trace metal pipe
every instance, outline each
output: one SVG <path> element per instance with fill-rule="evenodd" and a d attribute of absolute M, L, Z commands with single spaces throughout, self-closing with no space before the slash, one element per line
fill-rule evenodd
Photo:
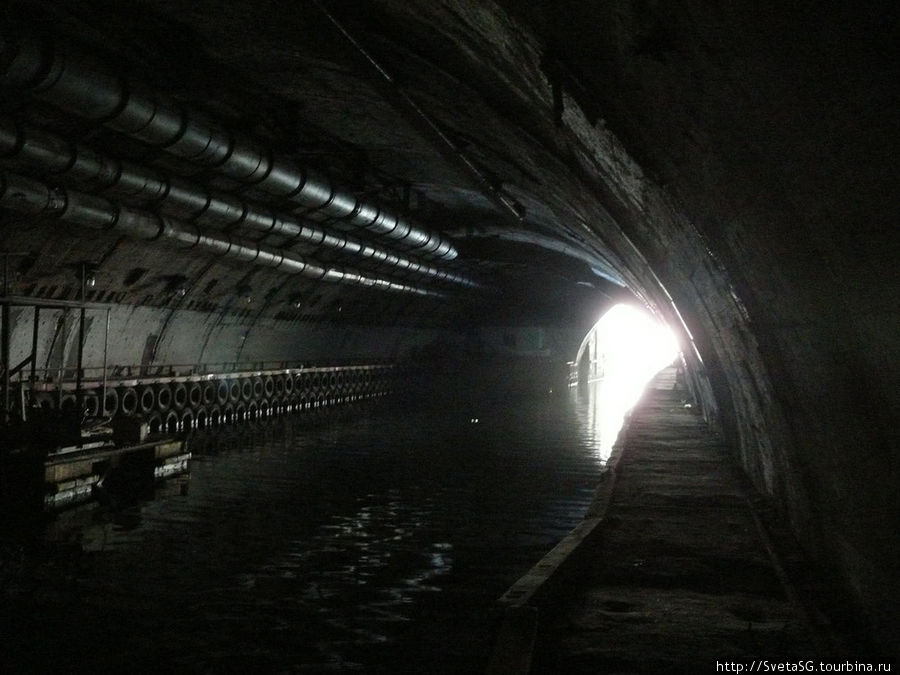
<path fill-rule="evenodd" d="M 593 273 L 619 286 L 625 287 L 626 283 L 622 278 L 621 274 L 607 256 L 593 250 L 577 247 L 572 244 L 548 235 L 533 231 L 517 231 L 495 226 L 481 226 L 476 230 L 467 232 L 459 237 L 473 239 L 480 238 L 505 240 L 532 245 L 556 252 L 571 258 L 579 260 L 587 264 Z"/>
<path fill-rule="evenodd" d="M 256 206 L 229 194 L 210 190 L 184 180 L 169 178 L 150 168 L 104 156 L 80 144 L 72 144 L 53 134 L 30 127 L 17 125 L 13 120 L 0 116 L 0 159 L 34 166 L 97 188 L 127 196 L 128 200 L 157 202 L 168 213 L 187 216 L 190 220 L 199 223 L 280 235 L 302 242 L 349 253 L 368 260 L 441 281 L 473 287 L 478 284 L 465 277 L 364 242 L 346 235 L 328 232 L 314 225 L 302 222 L 290 216 Z"/>
<path fill-rule="evenodd" d="M 55 216 L 84 227 L 113 231 L 129 237 L 144 240 L 166 240 L 181 248 L 194 248 L 225 258 L 272 268 L 290 274 L 296 274 L 314 279 L 357 285 L 425 296 L 443 297 L 442 293 L 381 278 L 367 276 L 345 268 L 325 266 L 292 252 L 280 252 L 267 249 L 253 242 L 242 241 L 220 233 L 214 234 L 202 231 L 197 225 L 119 205 L 103 198 L 61 188 L 52 188 L 36 180 L 6 172 L 0 172 L 0 205 L 25 213 Z"/>
<path fill-rule="evenodd" d="M 457 256 L 457 251 L 446 237 L 427 230 L 337 187 L 327 177 L 296 165 L 289 159 L 276 156 L 251 138 L 233 133 L 193 112 L 187 112 L 175 103 L 147 91 L 140 83 L 124 80 L 73 52 L 56 50 L 51 43 L 25 37 L 14 41 L 0 39 L 0 64 L 6 64 L 0 82 L 28 88 L 38 97 L 74 114 L 93 120 L 192 162 L 210 168 L 280 199 L 287 200 L 317 211 L 325 217 L 344 221 L 377 234 L 428 257 L 450 260 Z"/>
<path fill-rule="evenodd" d="M 105 318 L 104 349 L 103 347 L 102 381 L 102 394 L 99 417 L 105 417 L 106 413 L 107 378 L 108 348 L 108 339 L 110 324 L 110 311 L 107 307 Z"/>
<path fill-rule="evenodd" d="M 75 396 L 76 404 L 76 410 L 80 417 L 82 411 L 83 397 L 82 383 L 83 379 L 83 364 L 85 333 L 86 310 L 83 304 L 86 302 L 87 270 L 86 263 L 82 263 L 80 267 L 80 298 L 82 305 L 79 312 L 79 319 L 77 339 L 76 382 Z"/>
<path fill-rule="evenodd" d="M 9 420 L 10 404 L 10 344 L 11 332 L 10 327 L 11 315 L 9 303 L 4 302 L 0 311 L 2 314 L 2 335 L 0 335 L 0 349 L 2 361 L 3 378 L 2 385 L 3 390 L 2 395 L 3 413 L 2 420 L 4 424 L 8 424 Z M 8 261 L 5 265 L 5 271 L 8 272 Z"/>
<path fill-rule="evenodd" d="M 86 309 L 81 306 L 79 316 L 78 342 L 77 349 L 76 390 L 75 392 L 76 400 L 76 409 L 81 415 L 84 397 L 83 386 L 83 363 L 85 335 Z"/>
<path fill-rule="evenodd" d="M 36 306 L 51 309 L 79 308 L 83 306 L 88 309 L 95 309 L 99 310 L 108 308 L 110 305 L 106 303 L 90 302 L 81 302 L 77 300 L 48 299 L 30 296 L 14 295 L 0 297 L 0 302 L 9 302 L 11 306 Z M 48 365 L 49 361 L 46 361 L 44 370 L 49 369 Z"/>
<path fill-rule="evenodd" d="M 34 305 L 34 311 L 31 352 L 32 358 L 31 364 L 30 379 L 31 385 L 33 388 L 36 381 L 36 361 L 39 333 L 39 328 L 40 306 Z"/>
<path fill-rule="evenodd" d="M 63 390 L 62 384 L 66 357 L 65 351 L 67 327 L 68 325 L 69 309 L 65 308 L 57 325 L 57 335 L 62 331 L 62 337 L 60 349 L 60 359 L 57 371 L 57 385 L 58 389 L 57 404 L 57 410 L 62 410 Z"/>
<path fill-rule="evenodd" d="M 0 328 L 0 368 L 2 368 L 2 404 L 3 408 L 2 419 L 3 424 L 8 424 L 10 419 L 9 415 L 11 399 L 11 357 L 10 353 L 11 347 L 11 303 L 5 300 L 0 309 L 0 320 L 2 324 Z M 8 299 L 10 286 L 9 275 L 9 257 L 16 254 L 7 251 L 0 253 L 3 258 L 3 298 Z"/>

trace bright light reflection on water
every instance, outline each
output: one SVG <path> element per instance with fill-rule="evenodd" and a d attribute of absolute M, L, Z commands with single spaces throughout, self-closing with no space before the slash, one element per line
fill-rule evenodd
<path fill-rule="evenodd" d="M 649 381 L 662 369 L 671 364 L 679 352 L 677 340 L 672 332 L 645 312 L 629 305 L 620 304 L 613 307 L 599 320 L 592 330 L 596 335 L 597 360 L 601 372 L 600 379 L 579 391 L 580 403 L 579 409 L 588 433 L 592 435 L 600 459 L 605 462 L 608 458 L 628 411 L 636 404 Z"/>

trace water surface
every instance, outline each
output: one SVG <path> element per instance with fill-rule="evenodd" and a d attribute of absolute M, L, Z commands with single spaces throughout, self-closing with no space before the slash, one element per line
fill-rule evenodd
<path fill-rule="evenodd" d="M 384 402 L 324 416 L 277 419 L 239 428 L 211 430 L 195 436 L 189 482 L 175 478 L 131 505 L 83 507 L 63 514 L 29 540 L 5 540 L 3 648 L 6 672 L 92 671 L 103 672 L 152 667 L 156 672 L 474 672 L 482 669 L 490 652 L 494 600 L 584 517 L 604 461 L 595 394 L 572 392 L 470 406 L 398 408 Z"/>

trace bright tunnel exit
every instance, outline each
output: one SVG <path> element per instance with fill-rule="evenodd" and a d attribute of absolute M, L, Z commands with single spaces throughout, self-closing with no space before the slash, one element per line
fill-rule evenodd
<path fill-rule="evenodd" d="M 601 460 L 607 461 L 626 415 L 639 399 L 650 380 L 662 369 L 672 364 L 679 352 L 678 342 L 673 332 L 647 312 L 630 305 L 618 304 L 606 312 L 583 340 L 578 356 L 578 375 L 580 387 L 580 411 L 589 430 Z"/>

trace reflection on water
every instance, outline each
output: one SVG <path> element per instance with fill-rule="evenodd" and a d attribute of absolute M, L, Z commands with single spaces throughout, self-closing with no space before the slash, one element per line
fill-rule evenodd
<path fill-rule="evenodd" d="M 589 386 L 577 388 L 575 410 L 584 431 L 584 439 L 594 450 L 596 458 L 604 464 L 609 459 L 614 444 L 630 406 L 626 406 L 620 390 L 607 380 L 598 380 Z"/>
<path fill-rule="evenodd" d="M 627 416 L 639 399 L 652 375 L 641 382 L 641 388 L 636 390 L 635 382 L 640 380 L 631 375 L 623 378 L 607 377 L 593 382 L 590 386 L 577 388 L 575 396 L 575 411 L 584 435 L 584 441 L 594 449 L 596 458 L 603 463 L 609 460 L 615 442 Z"/>
<path fill-rule="evenodd" d="M 597 420 L 600 392 L 572 393 L 474 409 L 396 410 L 382 404 L 339 417 L 279 419 L 249 427 L 210 431 L 194 439 L 189 487 L 169 480 L 154 497 L 114 510 L 97 505 L 66 513 L 25 548 L 24 573 L 8 577 L 3 593 L 7 612 L 0 646 L 7 671 L 73 670 L 118 671 L 140 667 L 183 672 L 283 672 L 328 670 L 378 672 L 475 672 L 482 669 L 490 649 L 493 601 L 584 517 L 604 461 L 597 448 L 610 444 Z"/>

